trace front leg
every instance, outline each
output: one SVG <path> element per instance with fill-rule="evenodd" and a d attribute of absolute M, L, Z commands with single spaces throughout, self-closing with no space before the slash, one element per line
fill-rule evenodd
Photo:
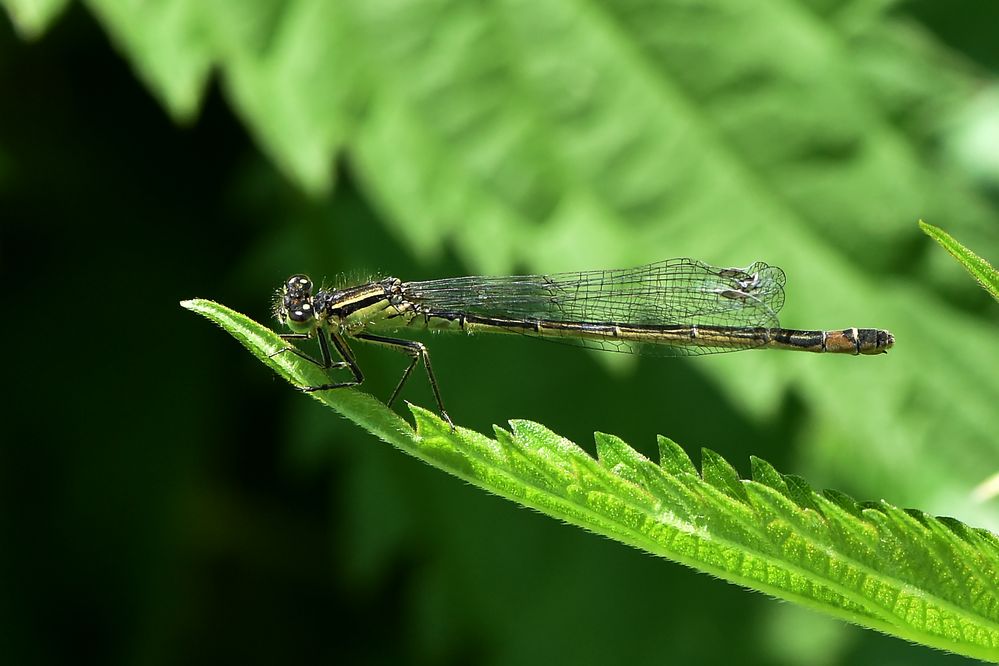
<path fill-rule="evenodd" d="M 302 351 L 293 345 L 290 345 L 268 354 L 268 358 L 273 358 L 280 354 L 289 352 L 325 370 L 348 367 L 348 363 L 341 361 L 333 361 L 331 357 L 326 357 L 321 361 Z M 296 340 L 309 339 L 313 336 L 309 334 L 285 333 L 278 336 L 284 340 Z M 323 348 L 322 342 L 320 343 L 321 351 Z"/>
<path fill-rule="evenodd" d="M 338 333 L 330 331 L 329 335 L 338 353 L 345 360 L 334 363 L 324 329 L 319 328 L 316 333 L 323 359 L 322 367 L 325 369 L 346 367 L 350 369 L 354 380 L 344 382 L 330 383 L 315 386 L 297 387 L 302 392 L 312 392 L 357 386 L 363 382 L 364 376 L 357 364 L 353 354 L 343 337 Z"/>
<path fill-rule="evenodd" d="M 270 359 L 282 353 L 289 352 L 301 358 L 326 371 L 333 369 L 347 368 L 351 370 L 354 379 L 350 381 L 330 383 L 315 386 L 295 387 L 301 392 L 312 392 L 359 385 L 363 380 L 363 375 L 358 367 L 345 341 L 336 333 L 330 333 L 339 354 L 344 360 L 334 362 L 325 333 L 322 328 L 318 328 L 315 333 L 323 359 L 319 360 L 291 345 L 278 350 L 268 355 Z M 284 340 L 298 340 L 311 338 L 313 334 L 286 333 L 279 336 Z"/>

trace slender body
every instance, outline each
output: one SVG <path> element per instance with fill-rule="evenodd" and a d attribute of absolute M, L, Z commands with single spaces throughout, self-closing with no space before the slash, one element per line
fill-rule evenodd
<path fill-rule="evenodd" d="M 419 361 L 423 361 L 441 413 L 448 421 L 425 346 L 418 342 L 382 335 L 415 328 L 468 333 L 513 333 L 613 351 L 667 356 L 690 355 L 759 348 L 859 355 L 884 354 L 894 343 L 893 335 L 882 329 L 797 330 L 781 328 L 776 315 L 783 305 L 785 277 L 781 269 L 759 262 L 745 268 L 719 268 L 688 259 L 673 259 L 632 269 L 521 276 L 448 278 L 439 280 L 407 282 L 391 277 L 351 287 L 313 291 L 313 282 L 303 274 L 289 277 L 276 296 L 275 315 L 295 332 L 283 336 L 290 339 L 317 337 L 323 357 L 321 363 L 292 348 L 287 349 L 326 368 L 345 367 L 353 373 L 353 380 L 302 389 L 312 391 L 359 385 L 364 378 L 345 339 L 350 338 L 391 347 L 409 354 L 413 359 L 389 401 L 390 405 Z M 334 363 L 326 334 L 344 361 Z"/>

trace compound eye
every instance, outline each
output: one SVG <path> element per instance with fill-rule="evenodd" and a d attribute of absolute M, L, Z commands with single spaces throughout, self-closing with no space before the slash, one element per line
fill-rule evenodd
<path fill-rule="evenodd" d="M 312 292 L 313 282 L 306 275 L 298 274 L 287 279 L 283 285 L 275 312 L 279 321 L 287 325 L 297 333 L 308 333 L 317 325 L 316 314 L 316 306 Z"/>
<path fill-rule="evenodd" d="M 287 307 L 288 317 L 292 322 L 299 323 L 306 323 L 314 317 L 313 308 L 311 302 L 296 300 L 290 300 Z"/>
<path fill-rule="evenodd" d="M 298 274 L 291 277 L 286 281 L 285 286 L 287 294 L 294 298 L 301 298 L 308 297 L 311 293 L 313 286 L 311 279 L 305 275 Z"/>

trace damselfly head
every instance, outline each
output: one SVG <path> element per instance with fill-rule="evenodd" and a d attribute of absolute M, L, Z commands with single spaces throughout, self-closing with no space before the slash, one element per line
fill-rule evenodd
<path fill-rule="evenodd" d="M 293 331 L 302 333 L 311 331 L 316 325 L 315 305 L 312 290 L 314 285 L 308 276 L 299 274 L 288 278 L 279 291 L 275 302 L 274 313 L 280 323 L 288 325 Z"/>

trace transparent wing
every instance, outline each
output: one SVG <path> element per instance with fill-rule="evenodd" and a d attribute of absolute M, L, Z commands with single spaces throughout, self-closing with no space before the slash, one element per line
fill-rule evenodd
<path fill-rule="evenodd" d="M 681 257 L 634 268 L 536 275 L 489 277 L 475 276 L 403 283 L 403 294 L 425 314 L 457 314 L 532 322 L 558 322 L 621 325 L 688 326 L 719 326 L 737 328 L 779 328 L 777 315 L 784 302 L 785 275 L 781 269 L 759 261 L 746 268 L 719 268 Z M 728 351 L 732 349 L 690 345 L 674 346 L 615 340 L 581 339 L 567 334 L 560 338 L 544 338 L 595 348 L 650 355 L 692 355 Z M 749 342 L 740 348 L 756 346 Z"/>

